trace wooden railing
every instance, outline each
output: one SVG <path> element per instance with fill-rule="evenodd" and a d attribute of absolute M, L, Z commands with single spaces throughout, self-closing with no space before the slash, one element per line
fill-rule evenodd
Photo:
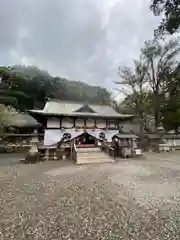
<path fill-rule="evenodd" d="M 72 160 L 76 162 L 77 160 L 77 148 L 75 142 L 72 144 L 72 147 L 71 152 L 72 150 L 71 156 Z"/>
<path fill-rule="evenodd" d="M 109 144 L 105 142 L 103 144 L 102 142 L 101 149 L 101 150 L 105 152 L 107 154 L 114 159 L 115 159 L 115 149 Z"/>

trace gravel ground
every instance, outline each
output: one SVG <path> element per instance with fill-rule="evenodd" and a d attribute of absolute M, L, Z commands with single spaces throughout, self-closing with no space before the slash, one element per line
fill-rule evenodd
<path fill-rule="evenodd" d="M 0 167 L 0 189 L 1 193 L 0 204 L 0 239 L 35 240 L 50 239 L 54 240 L 61 239 L 75 240 L 118 239 L 128 240 L 132 239 L 163 240 L 180 239 L 180 210 L 179 206 L 180 200 L 180 164 L 178 153 L 174 154 L 171 153 L 162 155 L 148 154 L 146 159 L 121 161 L 113 164 L 103 164 L 76 166 L 75 165 L 61 166 L 59 162 L 50 162 L 32 165 L 13 165 Z"/>
<path fill-rule="evenodd" d="M 10 154 L 4 153 L 6 154 L 0 153 L 0 167 L 2 166 L 6 166 L 18 164 L 19 163 L 19 159 L 23 157 L 23 154 L 16 154 L 14 153 Z"/>

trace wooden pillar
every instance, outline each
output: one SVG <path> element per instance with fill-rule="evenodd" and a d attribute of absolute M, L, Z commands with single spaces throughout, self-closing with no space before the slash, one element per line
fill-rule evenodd
<path fill-rule="evenodd" d="M 45 152 L 45 160 L 47 160 L 48 162 L 49 158 L 49 148 L 47 148 Z"/>

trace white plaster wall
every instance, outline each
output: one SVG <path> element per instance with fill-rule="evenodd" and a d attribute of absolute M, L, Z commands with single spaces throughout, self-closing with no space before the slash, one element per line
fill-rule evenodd
<path fill-rule="evenodd" d="M 180 139 L 177 139 L 175 140 L 176 146 L 180 146 Z"/>
<path fill-rule="evenodd" d="M 180 146 L 180 139 L 167 139 L 167 144 L 170 146 Z"/>
<path fill-rule="evenodd" d="M 171 139 L 167 139 L 166 143 L 170 146 L 173 146 L 175 141 Z"/>
<path fill-rule="evenodd" d="M 112 128 L 110 127 L 114 128 L 117 128 L 117 124 L 116 121 L 108 121 L 108 123 L 107 121 L 108 127 Z"/>
<path fill-rule="evenodd" d="M 73 127 L 74 123 L 74 120 L 70 118 L 63 118 L 62 120 L 61 127 L 69 128 Z"/>
<path fill-rule="evenodd" d="M 84 120 L 82 119 L 76 119 L 75 122 L 75 126 L 79 127 L 84 126 Z"/>
<path fill-rule="evenodd" d="M 97 128 L 106 128 L 106 120 L 96 120 L 96 124 Z"/>
<path fill-rule="evenodd" d="M 95 126 L 95 120 L 91 119 L 87 119 L 86 122 L 86 126 L 90 126 L 89 127 Z"/>
<path fill-rule="evenodd" d="M 60 119 L 56 118 L 49 118 L 47 121 L 47 128 L 60 128 Z"/>
<path fill-rule="evenodd" d="M 62 134 L 60 129 L 45 129 L 44 141 L 44 145 L 47 146 L 51 147 L 55 147 L 57 143 L 61 140 L 63 135 Z"/>

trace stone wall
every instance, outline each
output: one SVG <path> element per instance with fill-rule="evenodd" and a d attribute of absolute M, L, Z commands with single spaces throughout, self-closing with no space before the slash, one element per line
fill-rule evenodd
<path fill-rule="evenodd" d="M 153 134 L 146 134 L 143 136 L 139 135 L 140 139 L 139 140 L 140 149 L 141 148 L 145 151 L 156 151 L 158 148 L 159 144 L 167 144 L 170 148 L 171 149 L 180 150 L 180 137 L 179 135 L 165 134 L 151 133 Z"/>
<path fill-rule="evenodd" d="M 1 148 L 0 150 L 1 152 L 12 153 L 19 153 L 28 152 L 32 144 L 31 145 L 32 136 L 33 138 L 34 134 L 6 134 L 2 140 L 1 141 L 0 146 L 1 144 Z M 39 141 L 40 143 L 44 141 L 43 140 L 44 136 L 40 134 L 39 136 L 38 134 Z"/>

